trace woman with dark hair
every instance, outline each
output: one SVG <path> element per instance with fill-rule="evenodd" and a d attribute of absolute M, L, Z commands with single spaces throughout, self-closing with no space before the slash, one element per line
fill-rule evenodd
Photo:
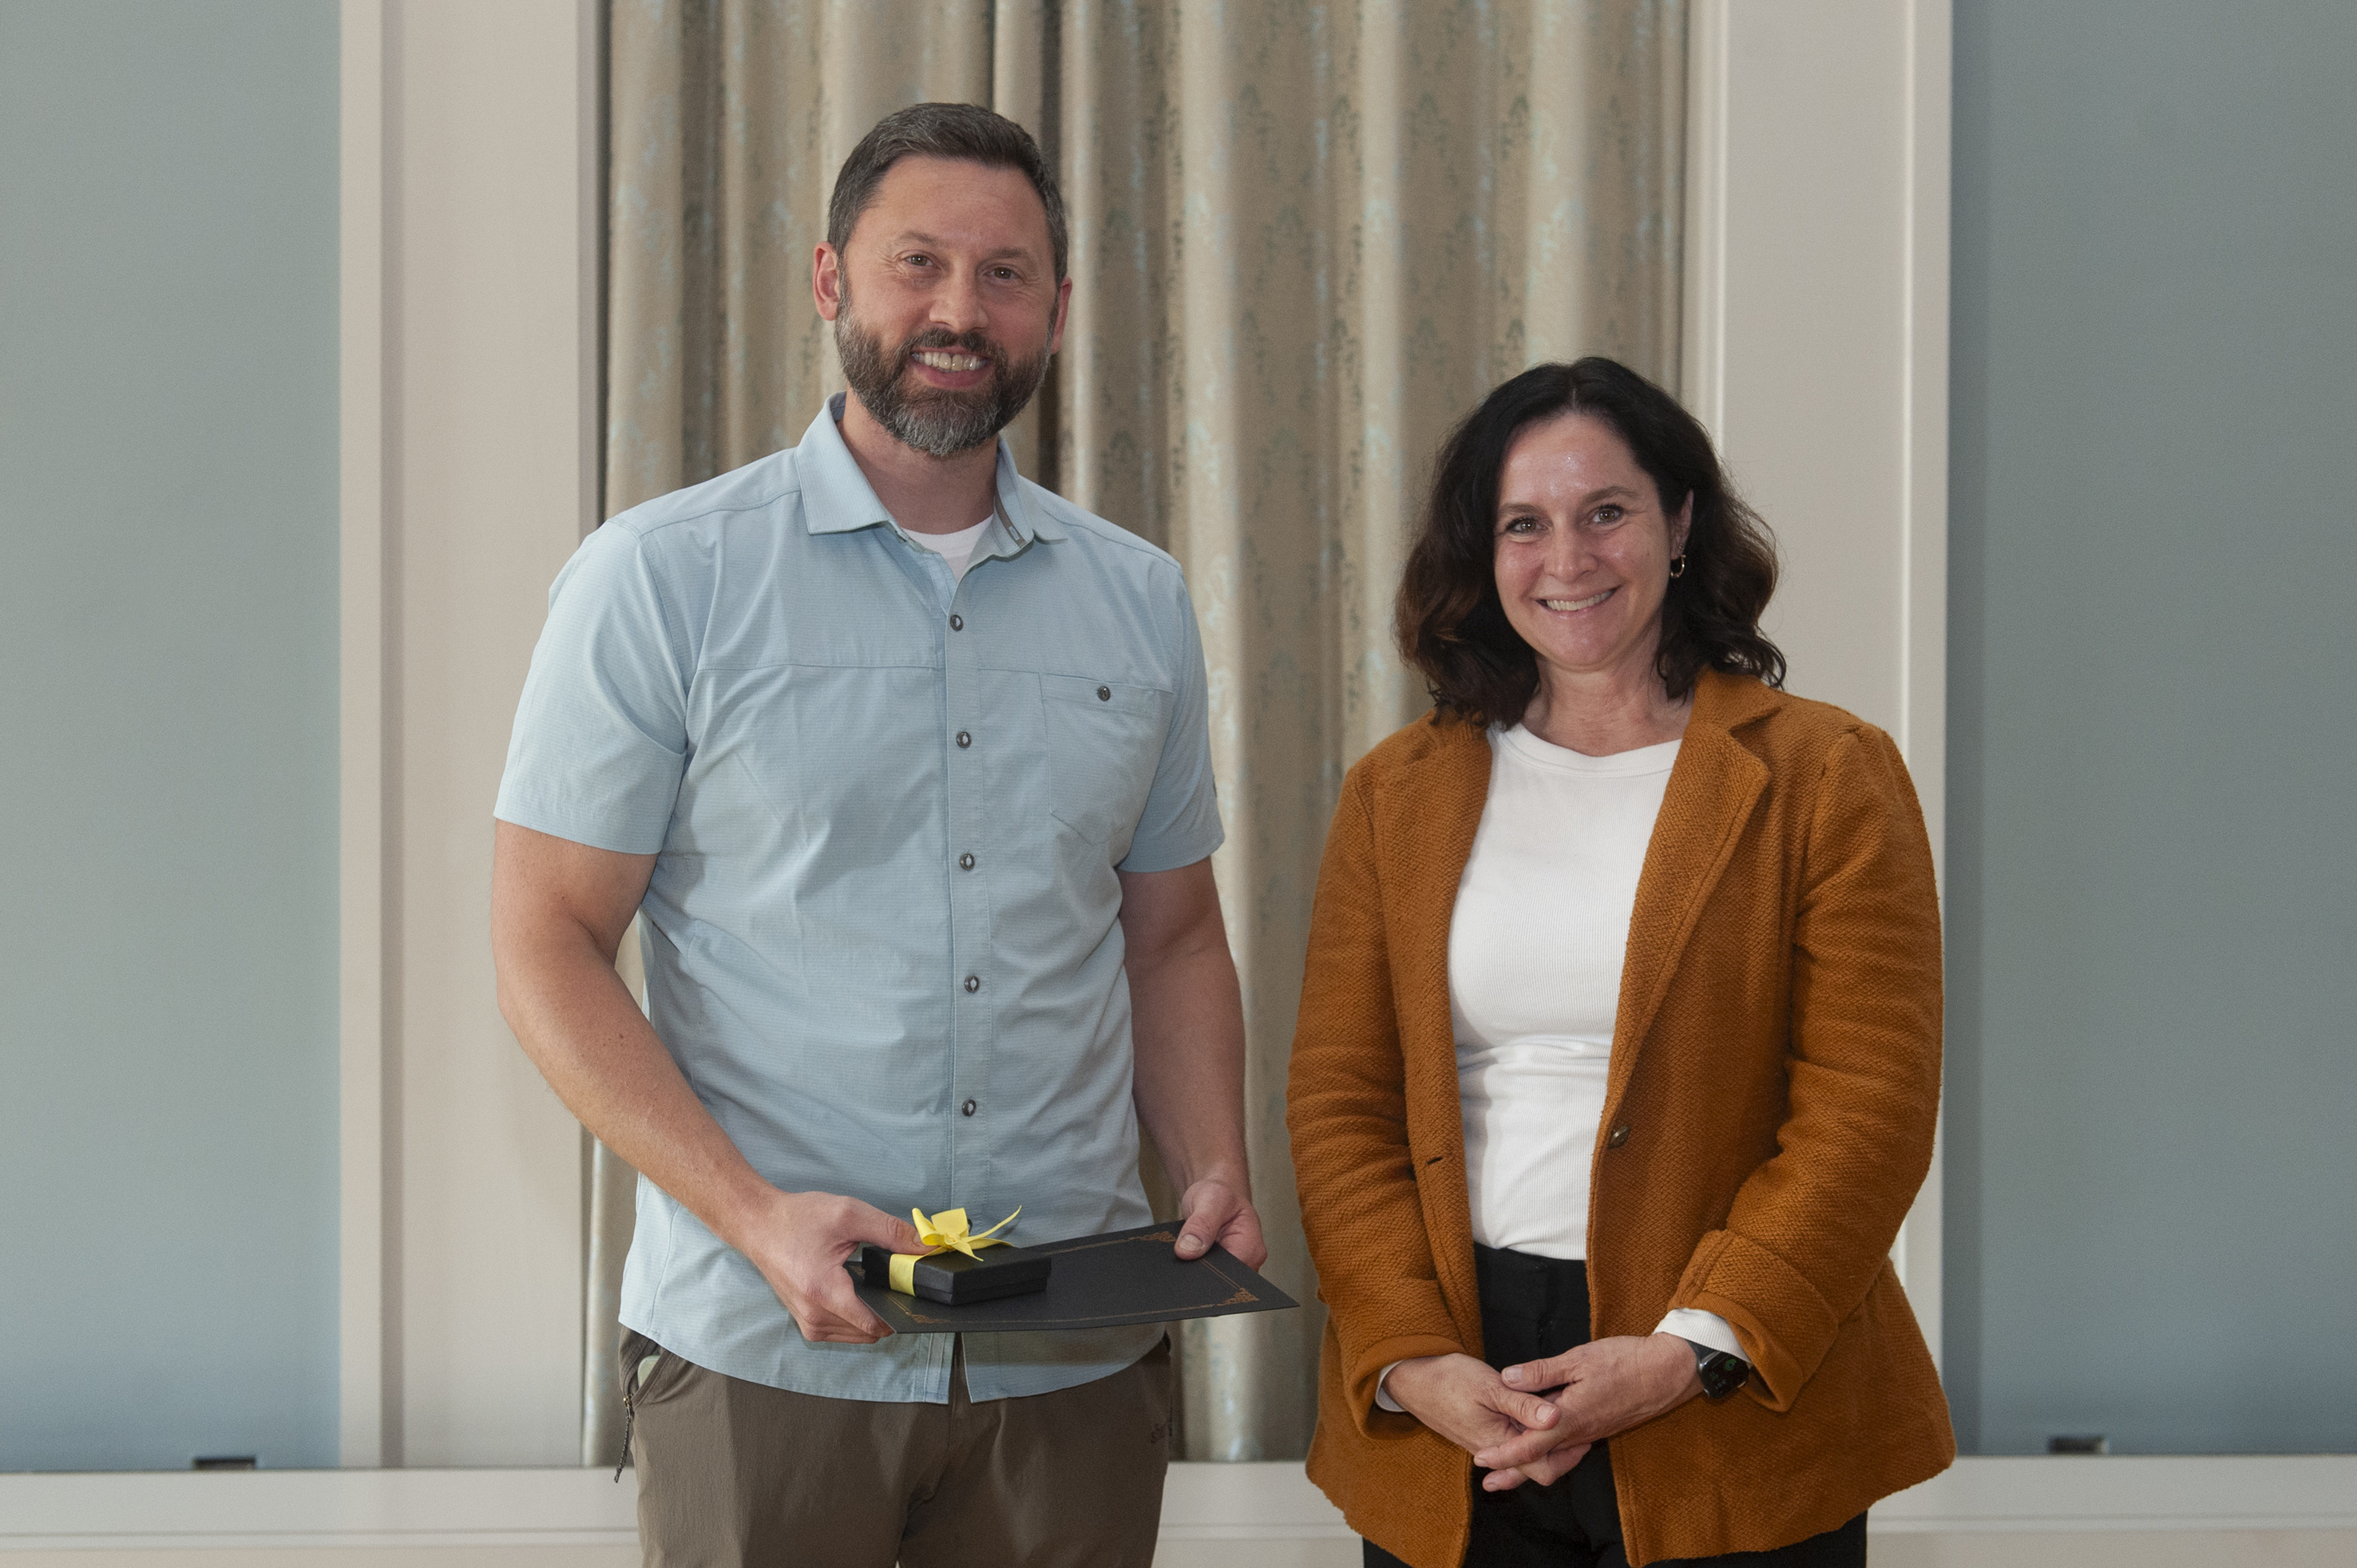
<path fill-rule="evenodd" d="M 1766 529 L 1731 491 L 1706 432 L 1664 392 L 1611 360 L 1537 367 L 1496 389 L 1447 441 L 1397 602 L 1397 639 L 1433 689 L 1434 711 L 1361 758 L 1346 779 L 1319 875 L 1287 1109 L 1305 1225 L 1329 1315 L 1309 1472 L 1363 1536 L 1369 1564 L 1864 1563 L 1867 1507 L 1944 1468 L 1954 1448 L 1940 1383 L 1887 1254 L 1929 1165 L 1939 1089 L 1941 950 L 1930 843 L 1903 763 L 1886 735 L 1844 712 L 1781 693 L 1784 659 L 1759 628 L 1777 573 Z"/>

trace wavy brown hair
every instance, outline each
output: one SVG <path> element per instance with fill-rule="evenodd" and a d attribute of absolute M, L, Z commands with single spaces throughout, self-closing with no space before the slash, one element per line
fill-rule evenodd
<path fill-rule="evenodd" d="M 1656 668 L 1670 697 L 1684 700 L 1705 667 L 1781 685 L 1786 660 L 1758 625 L 1776 585 L 1778 568 L 1772 537 L 1763 521 L 1735 494 L 1704 428 L 1663 390 L 1615 360 L 1588 356 L 1575 362 L 1537 366 L 1498 386 L 1449 435 L 1437 457 L 1431 493 L 1409 556 L 1396 603 L 1394 634 L 1405 659 L 1424 674 L 1441 716 L 1481 724 L 1519 722 L 1537 692 L 1536 656 L 1507 619 L 1495 583 L 1494 537 L 1501 474 L 1512 442 L 1528 426 L 1573 412 L 1600 419 L 1619 435 L 1653 483 L 1666 516 L 1692 499 L 1685 570 L 1668 583 Z"/>

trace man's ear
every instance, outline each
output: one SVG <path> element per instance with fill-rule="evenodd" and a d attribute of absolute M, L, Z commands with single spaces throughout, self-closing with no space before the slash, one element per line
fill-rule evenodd
<path fill-rule="evenodd" d="M 839 257 L 830 243 L 822 242 L 814 248 L 812 283 L 814 304 L 823 319 L 833 323 L 840 312 L 842 301 L 842 280 Z"/>
<path fill-rule="evenodd" d="M 1049 347 L 1050 355 L 1060 352 L 1067 317 L 1073 280 L 1068 275 L 1058 284 L 1053 324 Z"/>

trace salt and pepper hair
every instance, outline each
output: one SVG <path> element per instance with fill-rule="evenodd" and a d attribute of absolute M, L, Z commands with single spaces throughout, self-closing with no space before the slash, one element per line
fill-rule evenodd
<path fill-rule="evenodd" d="M 1692 512 L 1682 572 L 1667 583 L 1656 669 L 1670 698 L 1685 698 L 1704 668 L 1753 676 L 1781 687 L 1786 658 L 1759 628 L 1779 575 L 1773 542 L 1765 523 L 1735 494 L 1706 432 L 1666 391 L 1608 357 L 1587 357 L 1570 364 L 1542 364 L 1499 385 L 1449 435 L 1437 460 L 1431 493 L 1409 556 L 1395 607 L 1394 634 L 1405 659 L 1425 676 L 1437 708 L 1447 717 L 1482 723 L 1519 723 L 1539 686 L 1536 657 L 1507 618 L 1496 585 L 1494 558 L 1498 497 L 1504 461 L 1516 436 L 1534 424 L 1573 412 L 1597 418 L 1615 431 L 1655 487 L 1663 512 L 1672 517 L 1691 499 Z"/>
<path fill-rule="evenodd" d="M 1043 201 L 1057 282 L 1065 278 L 1069 249 L 1066 215 L 1058 183 L 1033 137 L 1019 124 L 986 108 L 971 104 L 924 102 L 903 108 L 879 121 L 855 147 L 839 171 L 828 209 L 827 243 L 841 255 L 860 216 L 872 202 L 886 173 L 903 157 L 916 156 L 943 158 L 1017 170 L 1027 177 Z"/>

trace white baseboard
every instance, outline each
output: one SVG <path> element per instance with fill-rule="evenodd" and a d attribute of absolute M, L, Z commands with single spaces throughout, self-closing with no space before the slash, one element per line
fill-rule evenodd
<path fill-rule="evenodd" d="M 2357 1455 L 2211 1456 L 2099 1456 L 1964 1457 L 1947 1472 L 1878 1505 L 1868 1519 L 1871 1530 L 1892 1533 L 2357 1530 Z"/>
<path fill-rule="evenodd" d="M 0 1552 L 71 1550 L 178 1552 L 284 1548 L 630 1547 L 636 1543 L 634 1478 L 570 1469 L 0 1476 Z M 1877 1507 L 1870 1521 L 1878 1535 L 2357 1530 L 2357 1456 L 2201 1457 L 1964 1458 L 1948 1473 Z M 1305 1478 L 1297 1463 L 1173 1466 L 1166 1495 L 1163 1539 L 1169 1543 L 1317 1543 L 1351 1539 L 1340 1514 Z"/>
<path fill-rule="evenodd" d="M 1185 1463 L 1172 1464 L 1166 1485 L 1161 1537 L 1164 1541 L 1249 1541 L 1355 1540 L 1340 1511 L 1308 1481 L 1299 1462 L 1231 1464 Z"/>
<path fill-rule="evenodd" d="M 302 1547 L 634 1546 L 637 1541 L 635 1482 L 628 1473 L 618 1485 L 611 1471 L 570 1469 L 367 1470 L 0 1476 L 0 1551 L 79 1549 L 246 1550 Z"/>

